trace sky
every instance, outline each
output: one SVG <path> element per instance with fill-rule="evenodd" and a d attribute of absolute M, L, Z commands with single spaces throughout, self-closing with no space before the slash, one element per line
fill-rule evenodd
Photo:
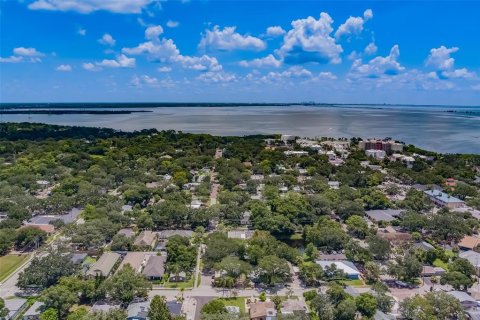
<path fill-rule="evenodd" d="M 480 1 L 255 1 L 230 1 L 86 0 L 0 0 L 0 102 L 289 102 L 427 104 L 456 105 L 480 105 Z"/>

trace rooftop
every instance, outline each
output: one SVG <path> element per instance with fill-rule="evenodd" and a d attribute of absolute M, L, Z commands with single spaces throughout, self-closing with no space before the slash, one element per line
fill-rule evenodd
<path fill-rule="evenodd" d="M 427 191 L 424 191 L 427 195 L 436 199 L 442 202 L 447 203 L 463 203 L 463 201 L 455 197 L 451 196 L 446 193 L 439 191 L 429 190 L 425 190 Z"/>

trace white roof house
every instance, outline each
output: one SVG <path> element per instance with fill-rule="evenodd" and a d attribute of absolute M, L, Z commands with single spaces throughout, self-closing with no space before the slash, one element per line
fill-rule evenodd
<path fill-rule="evenodd" d="M 348 261 L 344 261 L 324 260 L 317 260 L 316 263 L 322 267 L 324 270 L 334 264 L 336 268 L 343 271 L 347 278 L 352 279 L 357 279 L 361 276 L 359 271 L 352 262 Z"/>

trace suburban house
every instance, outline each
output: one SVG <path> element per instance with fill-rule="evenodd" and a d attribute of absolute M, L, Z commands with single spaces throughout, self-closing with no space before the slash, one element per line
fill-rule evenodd
<path fill-rule="evenodd" d="M 148 313 L 150 302 L 146 301 L 144 302 L 138 302 L 129 304 L 127 310 L 127 320 L 147 320 L 148 318 Z"/>
<path fill-rule="evenodd" d="M 227 233 L 228 238 L 239 239 L 245 239 L 243 240 L 249 239 L 252 237 L 255 231 L 253 230 L 232 230 Z"/>
<path fill-rule="evenodd" d="M 251 303 L 250 306 L 249 311 L 249 315 L 251 320 L 274 320 L 276 319 L 277 311 L 276 311 L 274 303 L 270 301 L 264 301 L 266 302 L 261 302 Z"/>
<path fill-rule="evenodd" d="M 143 230 L 137 237 L 134 242 L 134 245 L 138 247 L 150 248 L 154 248 L 156 240 L 156 233 L 152 231 L 147 230 Z"/>
<path fill-rule="evenodd" d="M 153 280 L 158 280 L 162 278 L 165 272 L 165 269 L 164 265 L 166 261 L 166 257 L 164 256 L 158 256 L 154 255 L 149 257 L 147 262 L 144 268 L 143 273 L 148 279 Z"/>
<path fill-rule="evenodd" d="M 167 239 L 171 237 L 176 235 L 189 238 L 193 236 L 193 231 L 189 230 L 162 230 L 157 233 L 159 239 Z"/>
<path fill-rule="evenodd" d="M 454 297 L 459 300 L 461 304 L 464 309 L 471 309 L 477 307 L 477 301 L 471 296 L 466 292 L 462 291 L 451 291 L 446 293 Z"/>
<path fill-rule="evenodd" d="M 39 301 L 36 301 L 29 307 L 23 315 L 23 320 L 38 320 L 40 316 L 44 309 L 44 303 Z"/>
<path fill-rule="evenodd" d="M 317 260 L 316 263 L 322 267 L 322 269 L 325 269 L 333 265 L 335 266 L 337 270 L 341 270 L 345 274 L 346 278 L 350 279 L 355 280 L 360 278 L 360 273 L 359 271 L 352 262 L 348 261 L 321 260 Z"/>
<path fill-rule="evenodd" d="M 282 315 L 295 315 L 306 314 L 308 310 L 307 307 L 306 303 L 302 300 L 297 300 L 289 299 L 285 301 L 282 304 L 280 311 Z"/>
<path fill-rule="evenodd" d="M 87 255 L 86 253 L 74 253 L 71 258 L 70 260 L 71 260 L 73 264 L 78 265 L 82 264 L 85 259 L 86 259 Z"/>
<path fill-rule="evenodd" d="M 464 206 L 464 201 L 461 200 L 455 197 L 448 195 L 448 194 L 441 191 L 427 190 L 425 191 L 424 192 L 426 196 L 436 205 L 442 207 L 446 207 L 450 209 L 458 208 Z"/>
<path fill-rule="evenodd" d="M 480 238 L 472 236 L 466 236 L 458 243 L 458 247 L 462 250 L 473 250 L 478 246 L 480 245 Z"/>
<path fill-rule="evenodd" d="M 129 228 L 122 228 L 124 229 L 120 229 L 117 233 L 117 235 L 123 235 L 128 238 L 132 238 L 135 237 L 135 233 L 133 229 Z"/>
<path fill-rule="evenodd" d="M 424 277 L 439 276 L 443 275 L 446 271 L 446 270 L 440 267 L 434 267 L 426 265 L 424 267 L 423 265 L 421 276 Z"/>
<path fill-rule="evenodd" d="M 146 252 L 128 252 L 125 256 L 123 260 L 117 270 L 117 272 L 121 270 L 127 264 L 131 266 L 135 272 L 141 272 L 146 256 Z"/>
<path fill-rule="evenodd" d="M 121 255 L 117 253 L 113 252 L 105 252 L 90 268 L 87 273 L 87 276 L 94 277 L 98 276 L 107 277 L 110 275 L 114 267 L 121 257 Z"/>
<path fill-rule="evenodd" d="M 377 235 L 383 239 L 388 241 L 394 244 L 399 244 L 411 241 L 413 236 L 409 233 L 396 231 L 393 227 L 389 226 L 385 228 L 378 230 Z"/>
<path fill-rule="evenodd" d="M 400 216 L 403 211 L 404 210 L 390 209 L 385 209 L 383 210 L 371 210 L 365 211 L 365 214 L 371 221 L 376 222 L 382 222 L 380 221 L 390 222 L 394 220 L 399 216 Z"/>
<path fill-rule="evenodd" d="M 177 274 L 171 274 L 169 278 L 169 281 L 172 282 L 182 282 L 186 281 L 187 276 L 186 272 L 182 271 Z"/>
<path fill-rule="evenodd" d="M 459 253 L 459 257 L 465 259 L 466 259 L 476 268 L 477 274 L 478 275 L 480 275 L 480 253 L 470 250 L 466 251 L 462 251 Z"/>

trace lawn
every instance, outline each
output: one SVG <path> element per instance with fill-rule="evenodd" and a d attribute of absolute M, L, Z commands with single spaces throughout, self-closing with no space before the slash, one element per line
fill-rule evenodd
<path fill-rule="evenodd" d="M 29 255 L 6 255 L 0 257 L 0 281 L 2 281 L 14 271 L 27 260 L 28 256 Z"/>
<path fill-rule="evenodd" d="M 357 279 L 355 280 L 344 280 L 340 281 L 345 285 L 354 286 L 362 286 L 366 284 L 361 279 Z"/>
<path fill-rule="evenodd" d="M 446 263 L 438 258 L 434 260 L 433 265 L 436 267 L 440 267 L 446 270 L 448 270 L 448 263 Z M 452 258 L 455 256 L 455 253 L 450 250 L 445 250 L 445 253 L 447 257 Z"/>
<path fill-rule="evenodd" d="M 167 282 L 162 285 L 166 288 L 176 288 L 180 289 L 182 288 L 189 289 L 194 287 L 194 277 L 192 276 L 188 281 L 184 282 Z"/>
<path fill-rule="evenodd" d="M 446 270 L 448 270 L 448 263 L 446 263 L 441 260 L 437 258 L 437 259 L 434 260 L 433 265 L 436 267 L 440 267 Z"/>
<path fill-rule="evenodd" d="M 240 308 L 240 312 L 243 313 L 245 313 L 245 298 L 243 297 L 237 297 L 235 298 L 219 298 L 218 300 L 222 301 L 223 302 L 225 306 L 236 306 Z"/>

